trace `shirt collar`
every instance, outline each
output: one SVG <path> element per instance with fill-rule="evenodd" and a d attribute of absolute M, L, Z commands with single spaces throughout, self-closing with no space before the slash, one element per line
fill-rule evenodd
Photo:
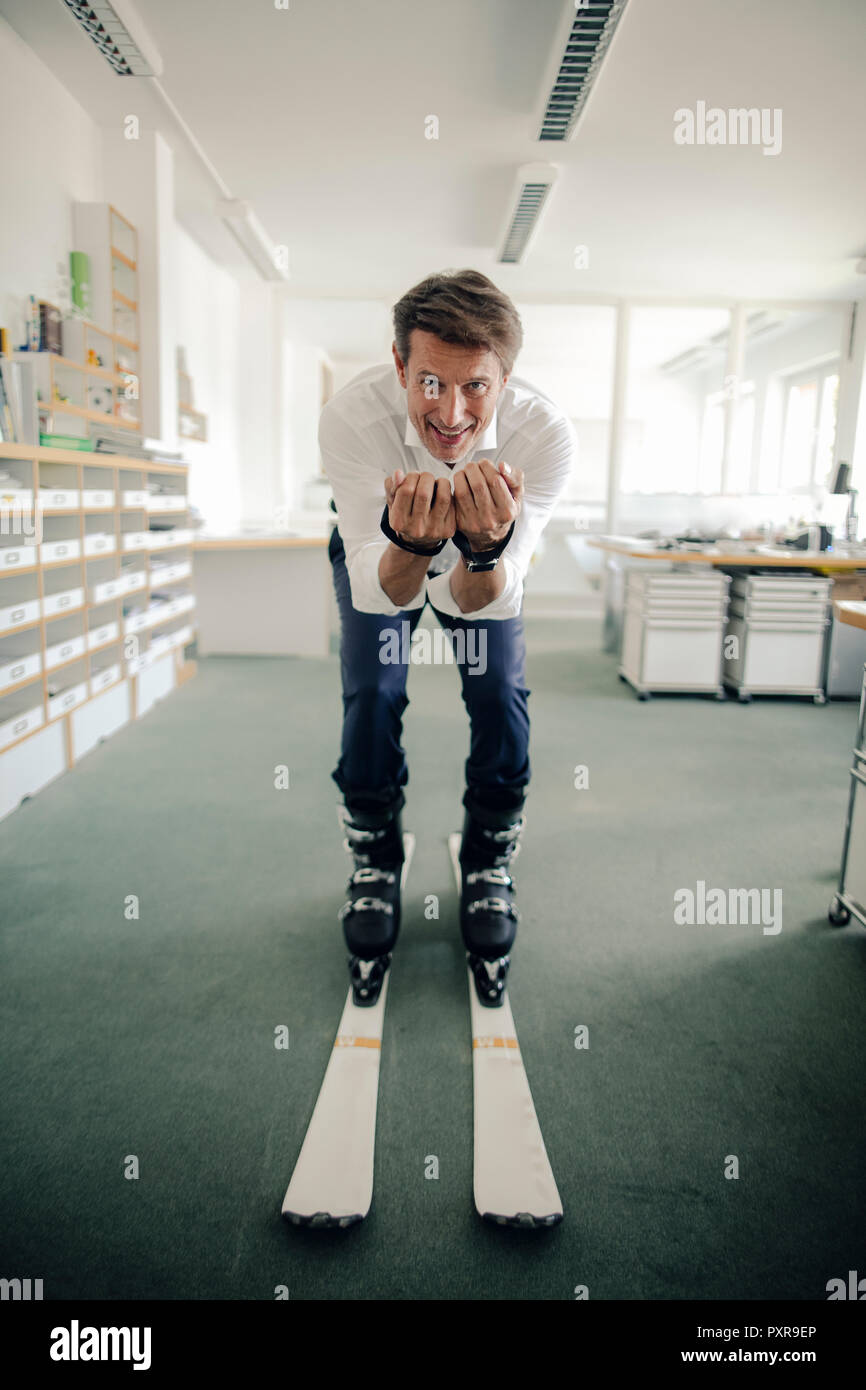
<path fill-rule="evenodd" d="M 482 449 L 491 451 L 497 449 L 497 411 L 494 411 L 494 415 L 486 428 L 477 440 L 471 452 L 476 452 Z M 426 449 L 415 427 L 409 418 L 407 412 L 404 445 L 415 448 Z"/>

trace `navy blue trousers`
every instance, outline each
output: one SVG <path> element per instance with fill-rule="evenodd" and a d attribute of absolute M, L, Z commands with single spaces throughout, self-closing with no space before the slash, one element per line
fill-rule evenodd
<path fill-rule="evenodd" d="M 409 702 L 406 692 L 409 658 L 409 640 L 422 615 L 423 606 L 391 616 L 358 612 L 352 605 L 343 544 L 335 528 L 328 548 L 341 623 L 340 650 L 344 717 L 339 763 L 332 775 L 350 809 L 357 813 L 404 805 L 403 789 L 408 782 L 408 766 L 401 742 L 403 716 Z M 530 777 L 528 691 L 525 685 L 525 641 L 522 616 L 503 620 L 477 620 L 443 614 L 430 605 L 454 653 L 470 727 L 470 751 L 465 763 L 466 790 L 463 801 L 467 810 L 518 811 L 522 806 Z"/>

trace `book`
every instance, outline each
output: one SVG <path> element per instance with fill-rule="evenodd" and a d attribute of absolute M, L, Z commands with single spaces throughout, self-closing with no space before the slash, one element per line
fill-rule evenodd
<path fill-rule="evenodd" d="M 45 301 L 39 301 L 39 350 L 62 355 L 62 317 L 57 307 Z"/>
<path fill-rule="evenodd" d="M 40 432 L 39 437 L 39 442 L 41 446 L 70 450 L 93 451 L 93 440 L 76 436 L 69 436 L 60 434 Z"/>

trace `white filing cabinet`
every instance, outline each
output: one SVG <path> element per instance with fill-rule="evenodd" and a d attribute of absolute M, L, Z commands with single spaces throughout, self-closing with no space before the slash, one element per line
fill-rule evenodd
<path fill-rule="evenodd" d="M 816 703 L 824 703 L 823 676 L 824 653 L 832 581 L 819 575 L 737 575 L 733 582 L 725 643 L 724 682 L 737 690 L 741 701 L 749 701 L 753 693 L 811 695 Z"/>
<path fill-rule="evenodd" d="M 721 678 L 722 642 L 726 617 L 729 577 L 717 571 L 679 566 L 664 570 L 657 565 L 651 570 L 633 569 L 626 571 L 625 606 L 619 674 L 645 699 L 654 691 L 713 693 L 719 698 L 725 698 Z"/>

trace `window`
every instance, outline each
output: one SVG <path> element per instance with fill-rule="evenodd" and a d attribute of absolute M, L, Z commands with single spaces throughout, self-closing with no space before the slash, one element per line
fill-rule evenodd
<path fill-rule="evenodd" d="M 785 400 L 780 483 L 782 490 L 809 491 L 814 487 L 824 485 L 831 467 L 836 425 L 836 411 L 839 378 L 835 363 L 788 377 Z"/>

